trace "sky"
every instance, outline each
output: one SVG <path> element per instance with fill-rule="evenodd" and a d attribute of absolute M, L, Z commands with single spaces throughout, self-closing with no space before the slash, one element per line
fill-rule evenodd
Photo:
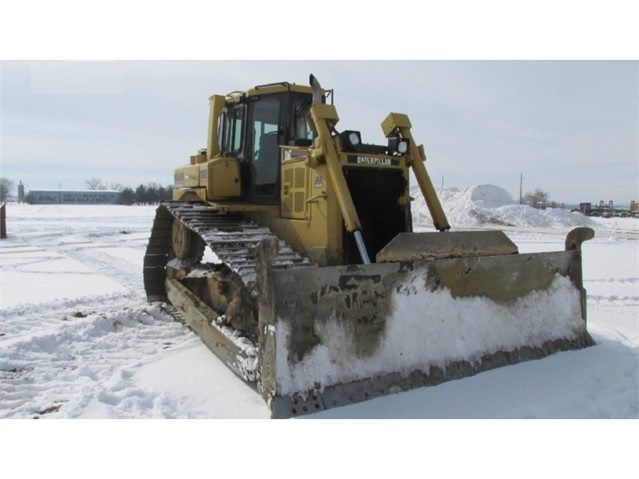
<path fill-rule="evenodd" d="M 320 43 L 306 55 L 302 40 L 296 40 L 289 60 L 282 46 L 272 56 L 264 45 L 253 54 L 240 48 L 235 60 L 226 50 L 211 48 L 212 56 L 223 51 L 219 58 L 197 58 L 198 47 L 185 58 L 169 52 L 141 50 L 132 43 L 135 58 L 130 58 L 117 43 L 113 54 L 82 50 L 60 55 L 57 50 L 39 55 L 40 45 L 27 47 L 20 54 L 0 52 L 0 175 L 31 189 L 85 189 L 87 178 L 100 178 L 105 183 L 135 187 L 142 183 L 172 184 L 173 169 L 188 162 L 188 157 L 206 145 L 209 96 L 278 81 L 306 84 L 312 72 L 325 88 L 334 89 L 334 100 L 340 119 L 336 129 L 361 130 L 364 143 L 385 143 L 380 124 L 389 112 L 405 113 L 411 118 L 414 139 L 424 146 L 428 159 L 426 164 L 434 185 L 460 188 L 489 183 L 504 188 L 514 198 L 541 188 L 553 201 L 569 203 L 611 201 L 622 204 L 639 199 L 638 158 L 638 50 L 617 49 L 611 58 L 594 50 L 592 60 L 578 48 L 560 50 L 559 58 L 549 55 L 543 44 L 538 54 L 524 49 L 524 55 L 493 50 L 486 56 L 453 44 L 452 55 L 419 58 L 419 51 L 406 50 L 396 58 L 385 53 L 376 59 L 365 46 L 368 39 L 356 35 L 357 42 Z M 349 46 L 346 57 L 334 54 L 341 43 Z M 500 46 L 510 41 L 502 36 Z"/>

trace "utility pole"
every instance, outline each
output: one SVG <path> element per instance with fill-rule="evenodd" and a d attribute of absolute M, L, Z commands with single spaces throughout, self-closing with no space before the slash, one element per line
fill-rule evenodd
<path fill-rule="evenodd" d="M 520 173 L 520 187 L 519 192 L 520 190 L 519 197 L 519 204 L 523 204 L 523 173 Z"/>

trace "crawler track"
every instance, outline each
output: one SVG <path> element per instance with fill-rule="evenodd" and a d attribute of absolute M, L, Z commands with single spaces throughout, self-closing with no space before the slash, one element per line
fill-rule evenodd
<path fill-rule="evenodd" d="M 167 263 L 175 257 L 172 246 L 172 229 L 174 221 L 178 221 L 195 234 L 205 246 L 209 246 L 219 259 L 240 276 L 246 285 L 254 284 L 256 277 L 256 260 L 255 249 L 260 242 L 267 238 L 277 238 L 269 228 L 259 225 L 240 214 L 234 214 L 218 211 L 203 203 L 183 202 L 167 202 L 158 207 L 144 260 L 144 285 L 149 300 L 166 300 L 165 284 Z M 294 250 L 278 238 L 279 252 L 272 262 L 273 268 L 281 268 L 293 265 L 313 265 L 308 259 Z"/>

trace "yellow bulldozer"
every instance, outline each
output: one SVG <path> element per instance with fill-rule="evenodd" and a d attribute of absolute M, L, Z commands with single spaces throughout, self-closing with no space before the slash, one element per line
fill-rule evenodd
<path fill-rule="evenodd" d="M 296 416 L 470 375 L 492 368 L 594 344 L 586 329 L 586 293 L 582 285 L 581 243 L 595 235 L 590 228 L 577 228 L 567 234 L 565 251 L 525 254 L 501 231 L 452 231 L 425 168 L 425 150 L 412 137 L 410 120 L 405 114 L 391 113 L 380 123 L 385 140 L 380 144 L 364 143 L 358 130 L 336 130 L 339 119 L 331 90 L 324 90 L 312 74 L 309 86 L 285 82 L 260 85 L 246 91 L 211 96 L 207 146 L 174 171 L 173 200 L 159 205 L 144 259 L 144 284 L 149 301 L 169 301 L 211 350 L 242 379 L 256 387 L 276 417 Z M 436 231 L 413 233 L 410 190 L 411 170 L 429 209 Z"/>

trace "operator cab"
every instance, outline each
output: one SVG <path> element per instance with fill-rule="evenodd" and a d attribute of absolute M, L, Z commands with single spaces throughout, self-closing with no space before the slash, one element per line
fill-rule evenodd
<path fill-rule="evenodd" d="M 218 125 L 221 151 L 223 155 L 237 158 L 240 162 L 243 197 L 251 202 L 259 204 L 280 204 L 280 145 L 308 146 L 312 144 L 314 134 L 309 125 L 307 117 L 312 101 L 312 93 L 310 89 L 284 83 L 260 86 L 243 95 L 240 101 L 227 107 L 223 113 Z"/>

